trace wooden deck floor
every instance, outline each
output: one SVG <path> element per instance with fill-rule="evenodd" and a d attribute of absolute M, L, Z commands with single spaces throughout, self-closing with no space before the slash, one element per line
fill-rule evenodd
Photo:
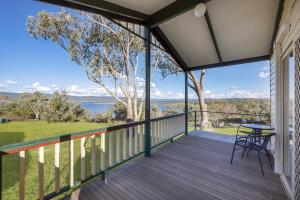
<path fill-rule="evenodd" d="M 107 184 L 100 180 L 87 184 L 64 199 L 78 199 L 82 200 L 103 199 L 113 200 L 118 199 L 129 199 L 133 200 L 154 199 L 186 199 L 191 200 L 195 199 L 212 200 L 224 199 L 233 200 L 268 200 L 272 199 L 277 200 L 281 200 L 288 199 L 285 193 L 279 177 L 270 169 L 266 158 L 263 158 L 265 173 L 264 178 L 261 174 L 256 155 L 251 152 L 249 158 L 241 159 L 240 153 L 236 154 L 235 159 L 232 165 L 230 163 L 230 157 L 232 148 L 231 144 L 194 136 L 184 136 L 172 144 L 168 144 L 160 148 L 149 158 L 142 157 L 127 164 L 109 175 Z"/>

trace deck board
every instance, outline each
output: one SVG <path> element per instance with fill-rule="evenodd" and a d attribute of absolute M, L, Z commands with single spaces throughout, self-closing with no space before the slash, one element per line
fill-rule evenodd
<path fill-rule="evenodd" d="M 239 200 L 243 199 L 248 200 L 283 200 L 288 199 L 286 195 L 279 176 L 274 174 L 273 170 L 269 166 L 267 158 L 263 153 L 263 164 L 265 171 L 265 176 L 261 175 L 260 169 L 255 152 L 251 152 L 248 158 L 241 159 L 241 152 L 237 152 L 232 165 L 230 163 L 230 159 L 232 148 L 232 144 L 194 136 L 184 136 L 171 144 L 167 144 L 153 152 L 152 156 L 149 158 L 142 157 L 128 163 L 108 175 L 108 180 L 106 185 L 104 181 L 99 180 L 86 184 L 76 191 L 71 196 L 64 198 L 74 200 L 78 199 L 83 200 L 100 199 L 113 200 L 117 200 L 121 199 L 128 200 L 168 199 L 173 200 L 180 199 L 231 200 Z"/>

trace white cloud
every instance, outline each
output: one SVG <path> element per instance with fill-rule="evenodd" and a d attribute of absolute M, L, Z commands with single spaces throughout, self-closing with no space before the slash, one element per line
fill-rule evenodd
<path fill-rule="evenodd" d="M 145 79 L 141 77 L 136 77 L 137 85 L 137 87 L 145 87 Z M 153 87 L 151 88 L 156 87 L 156 84 L 154 82 L 150 82 L 150 87 Z"/>
<path fill-rule="evenodd" d="M 263 71 L 269 71 L 270 70 L 270 66 L 265 66 L 260 69 Z"/>
<path fill-rule="evenodd" d="M 213 91 L 209 89 L 207 89 L 204 94 L 206 99 L 207 98 L 217 99 L 224 98 L 269 98 L 269 92 L 264 90 L 256 90 L 238 89 L 228 89 L 227 91 L 219 92 Z M 197 98 L 196 94 L 194 92 L 190 92 L 189 94 L 189 98 L 193 99 Z"/>
<path fill-rule="evenodd" d="M 65 87 L 60 86 L 56 84 L 52 84 L 48 86 L 42 84 L 38 81 L 26 86 L 25 89 L 30 92 L 39 91 L 43 93 L 53 93 L 54 91 L 58 91 L 65 90 L 68 95 L 77 96 L 110 96 L 105 89 L 97 85 L 77 85 L 75 84 Z M 256 90 L 247 90 L 239 89 L 236 87 L 230 87 L 229 91 L 221 92 L 216 92 L 209 89 L 205 90 L 205 97 L 208 98 L 268 98 L 270 94 L 266 91 Z M 151 89 L 151 98 L 158 99 L 184 99 L 184 93 L 168 90 L 164 90 L 158 89 L 153 82 Z M 137 87 L 137 93 L 139 97 L 143 97 L 142 96 L 144 92 L 144 87 Z M 124 96 L 119 87 L 117 91 L 117 96 L 124 97 Z M 198 98 L 194 93 L 190 93 L 188 98 Z M 0 83 L 0 90 L 6 89 L 6 85 Z M 144 78 L 139 78 L 137 82 L 144 83 Z M 115 88 L 108 88 L 114 93 L 116 92 Z M 133 89 L 131 89 L 131 94 L 133 94 Z"/>
<path fill-rule="evenodd" d="M 158 99 L 182 99 L 184 98 L 184 94 L 180 92 L 178 92 L 167 90 L 160 90 L 157 88 L 152 88 L 151 91 L 151 98 Z"/>
<path fill-rule="evenodd" d="M 261 78 L 266 78 L 270 76 L 270 74 L 271 73 L 262 71 L 260 72 L 259 72 L 258 76 Z"/>
<path fill-rule="evenodd" d="M 37 91 L 45 93 L 48 93 L 53 92 L 53 89 L 49 87 L 43 85 L 42 86 L 40 82 L 37 81 L 35 82 L 30 85 L 25 86 L 25 88 L 29 89 L 30 92 L 34 92 Z"/>
<path fill-rule="evenodd" d="M 107 92 L 102 88 L 99 86 L 86 86 L 72 85 L 66 88 L 66 90 L 68 95 L 79 96 L 108 96 Z"/>
<path fill-rule="evenodd" d="M 6 89 L 6 86 L 4 84 L 0 84 L 0 90 L 2 90 Z"/>
<path fill-rule="evenodd" d="M 210 90 L 206 90 L 205 93 L 206 94 L 211 94 L 211 91 Z"/>
<path fill-rule="evenodd" d="M 233 90 L 228 92 L 226 92 L 225 95 L 227 98 L 269 98 L 269 92 L 260 90 Z"/>
<path fill-rule="evenodd" d="M 12 84 L 15 85 L 19 83 L 16 81 L 10 80 L 6 80 L 6 83 L 8 84 Z"/>
<path fill-rule="evenodd" d="M 260 72 L 258 74 L 259 77 L 264 79 L 265 78 L 269 77 L 270 75 L 270 71 L 269 73 L 270 67 L 271 66 L 265 66 L 263 67 L 262 67 Z"/>

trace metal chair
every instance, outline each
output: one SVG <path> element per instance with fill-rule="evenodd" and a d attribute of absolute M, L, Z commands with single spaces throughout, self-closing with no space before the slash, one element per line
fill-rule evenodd
<path fill-rule="evenodd" d="M 243 143 L 245 143 L 249 135 L 253 133 L 252 131 L 241 130 L 239 129 L 243 126 L 240 125 L 237 129 L 236 137 L 233 150 L 231 160 L 231 165 L 232 163 L 234 152 L 236 150 L 243 148 L 242 158 L 243 158 L 245 150 L 246 150 L 246 148 L 237 144 L 245 142 Z"/>
<path fill-rule="evenodd" d="M 236 138 L 233 149 L 231 157 L 231 164 L 232 164 L 235 151 L 236 150 L 243 148 L 242 159 L 246 150 L 247 152 L 247 157 L 250 150 L 251 151 L 252 150 L 257 151 L 261 170 L 263 177 L 264 175 L 264 170 L 262 164 L 261 157 L 260 152 L 261 154 L 261 151 L 265 150 L 267 157 L 268 157 L 271 169 L 272 169 L 272 161 L 269 153 L 267 149 L 267 146 L 271 138 L 275 133 L 266 134 L 262 134 L 258 135 L 254 132 L 246 132 L 250 134 L 242 136 L 239 135 L 239 128 L 241 127 L 238 127 Z"/>

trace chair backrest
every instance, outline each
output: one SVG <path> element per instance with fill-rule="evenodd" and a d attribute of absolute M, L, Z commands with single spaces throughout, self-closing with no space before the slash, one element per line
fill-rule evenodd
<path fill-rule="evenodd" d="M 248 131 L 240 131 L 240 129 L 242 126 L 243 125 L 239 125 L 237 129 L 236 136 L 236 138 L 243 135 L 238 134 L 241 133 L 250 134 L 251 132 L 252 131 L 246 132 Z"/>

